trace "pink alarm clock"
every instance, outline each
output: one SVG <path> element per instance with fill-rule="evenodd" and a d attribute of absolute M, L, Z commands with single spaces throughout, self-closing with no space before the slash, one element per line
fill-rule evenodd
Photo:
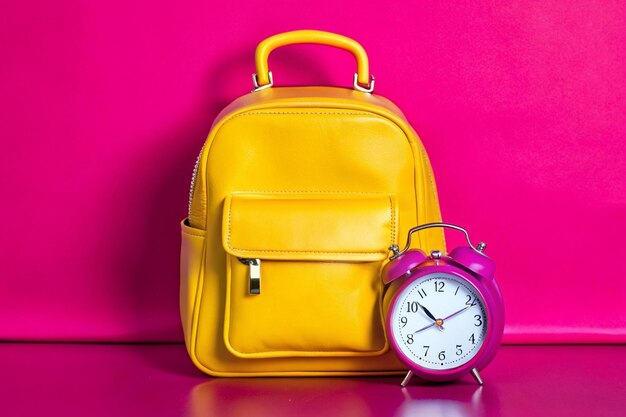
<path fill-rule="evenodd" d="M 480 385 L 483 381 L 478 372 L 490 363 L 499 348 L 504 328 L 504 310 L 502 296 L 494 277 L 495 263 L 483 253 L 486 246 L 483 242 L 474 247 L 466 230 L 456 225 L 445 223 L 430 223 L 412 228 L 408 234 L 406 247 L 401 250 L 395 245 L 390 248 L 394 253 L 383 269 L 382 278 L 385 284 L 389 284 L 393 295 L 387 315 L 387 334 L 392 347 L 409 370 L 401 385 L 406 386 L 413 375 L 432 381 L 450 381 L 470 373 Z M 435 227 L 449 228 L 463 232 L 469 245 L 458 247 L 446 255 L 436 249 L 428 255 L 417 249 L 410 249 L 412 233 Z"/>

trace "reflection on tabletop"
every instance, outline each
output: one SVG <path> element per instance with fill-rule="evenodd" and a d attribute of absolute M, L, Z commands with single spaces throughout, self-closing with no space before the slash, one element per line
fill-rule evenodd
<path fill-rule="evenodd" d="M 497 393 L 494 387 L 480 387 L 469 378 L 452 384 L 436 384 L 416 381 L 404 389 L 399 386 L 402 377 L 385 377 L 381 378 L 310 378 L 212 379 L 194 387 L 189 397 L 188 412 L 192 417 L 204 417 L 218 410 L 220 416 L 229 417 L 260 416 L 271 415 L 275 417 L 286 416 L 375 416 L 382 415 L 402 417 L 413 416 L 439 416 L 466 417 L 499 415 Z"/>

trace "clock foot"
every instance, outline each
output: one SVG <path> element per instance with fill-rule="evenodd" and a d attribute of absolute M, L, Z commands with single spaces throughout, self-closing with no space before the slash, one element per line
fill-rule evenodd
<path fill-rule="evenodd" d="M 404 379 L 401 383 L 400 385 L 403 387 L 406 387 L 410 381 L 413 375 L 413 373 L 412 371 L 408 371 Z"/>
<path fill-rule="evenodd" d="M 479 385 L 483 386 L 483 381 L 481 377 L 476 368 L 472 368 L 471 373 L 471 374 Z"/>

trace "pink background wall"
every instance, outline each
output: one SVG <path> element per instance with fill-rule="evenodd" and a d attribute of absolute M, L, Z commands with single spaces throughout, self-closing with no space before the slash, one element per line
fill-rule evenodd
<path fill-rule="evenodd" d="M 39 1 L 3 2 L 0 8 L 0 340 L 36 340 L 179 341 L 178 294 L 179 220 L 185 216 L 189 181 L 195 157 L 218 110 L 250 89 L 254 47 L 265 37 L 287 30 L 313 28 L 337 32 L 357 39 L 368 50 L 378 92 L 399 104 L 425 142 L 435 168 L 445 220 L 468 226 L 475 237 L 489 242 L 488 252 L 496 259 L 507 306 L 506 342 L 626 341 L 626 249 L 626 168 L 626 9 L 624 1 L 558 2 L 418 2 L 400 1 L 366 5 L 356 1 L 272 2 L 267 5 L 245 1 L 209 2 Z M 277 84 L 350 84 L 355 65 L 349 55 L 323 47 L 299 46 L 278 50 L 269 61 Z"/>

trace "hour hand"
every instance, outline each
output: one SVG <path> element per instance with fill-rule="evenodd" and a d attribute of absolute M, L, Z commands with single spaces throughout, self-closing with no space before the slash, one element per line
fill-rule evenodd
<path fill-rule="evenodd" d="M 437 320 L 431 312 L 425 307 L 418 302 L 417 304 L 424 312 L 429 318 L 436 322 Z"/>

